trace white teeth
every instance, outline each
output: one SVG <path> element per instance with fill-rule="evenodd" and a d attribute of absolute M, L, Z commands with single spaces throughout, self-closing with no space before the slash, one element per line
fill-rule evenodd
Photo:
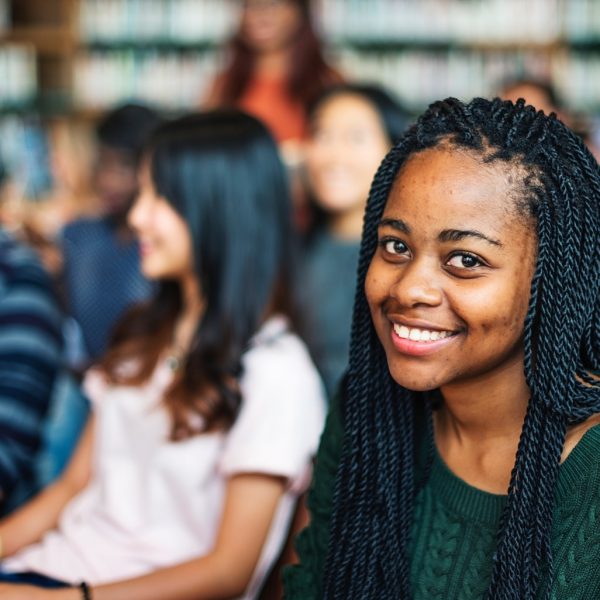
<path fill-rule="evenodd" d="M 452 335 L 452 331 L 446 331 L 428 330 L 416 328 L 409 328 L 402 325 L 394 324 L 394 330 L 398 337 L 405 339 L 409 339 L 412 341 L 434 341 L 448 337 Z"/>

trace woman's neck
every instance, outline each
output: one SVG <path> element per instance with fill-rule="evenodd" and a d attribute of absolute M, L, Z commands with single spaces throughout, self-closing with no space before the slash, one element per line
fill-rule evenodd
<path fill-rule="evenodd" d="M 256 56 L 255 63 L 255 72 L 260 76 L 274 79 L 286 76 L 289 70 L 291 58 L 291 52 L 288 48 L 283 48 L 261 53 Z"/>
<path fill-rule="evenodd" d="M 328 218 L 328 231 L 336 238 L 351 241 L 356 240 L 360 240 L 362 231 L 364 207 L 365 206 L 361 204 L 353 209 L 336 213 L 332 213 Z"/>
<path fill-rule="evenodd" d="M 530 394 L 523 372 L 522 361 L 517 359 L 500 372 L 484 378 L 474 378 L 468 381 L 445 386 L 442 390 L 444 400 L 441 408 L 434 413 L 434 428 L 436 445 L 440 454 L 450 469 L 457 475 L 473 486 L 494 493 L 506 493 L 510 479 Z"/>
<path fill-rule="evenodd" d="M 182 296 L 182 309 L 175 324 L 174 336 L 174 343 L 177 347 L 188 349 L 191 343 L 204 309 L 204 305 L 198 281 L 195 276 L 190 276 L 182 279 L 180 283 Z"/>

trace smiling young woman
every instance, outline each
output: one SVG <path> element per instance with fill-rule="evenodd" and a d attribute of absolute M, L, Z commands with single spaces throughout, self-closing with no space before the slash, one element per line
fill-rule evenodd
<path fill-rule="evenodd" d="M 593 373 L 600 371 L 600 169 L 581 141 L 560 122 L 525 104 L 477 99 L 468 104 L 451 99 L 433 104 L 389 153 L 375 176 L 366 210 L 360 256 L 349 369 L 341 396 L 332 408 L 319 451 L 309 505 L 313 520 L 297 541 L 302 564 L 286 572 L 287 599 L 504 599 L 568 598 L 581 600 L 600 597 L 600 518 L 600 426 L 600 383 Z"/>

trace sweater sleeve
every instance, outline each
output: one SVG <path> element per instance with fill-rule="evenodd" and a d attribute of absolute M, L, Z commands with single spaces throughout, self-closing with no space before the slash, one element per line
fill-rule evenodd
<path fill-rule="evenodd" d="M 6 496 L 17 482 L 29 473 L 41 440 L 42 424 L 49 405 L 53 384 L 61 359 L 61 315 L 50 290 L 50 282 L 38 264 L 28 258 L 27 252 L 17 249 L 6 250 L 0 269 L 3 276 L 0 282 L 0 491 Z"/>
<path fill-rule="evenodd" d="M 320 444 L 316 460 L 312 484 L 308 499 L 308 506 L 311 518 L 310 525 L 299 534 L 296 543 L 300 563 L 286 568 L 283 575 L 286 600 L 320 600 L 322 596 L 322 588 L 323 570 L 328 548 L 330 523 L 333 505 L 333 497 L 337 470 L 342 451 L 344 433 L 339 402 L 337 397 L 332 403 Z"/>

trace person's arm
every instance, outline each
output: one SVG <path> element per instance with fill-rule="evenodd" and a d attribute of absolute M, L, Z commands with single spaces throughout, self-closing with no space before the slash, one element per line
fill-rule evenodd
<path fill-rule="evenodd" d="M 61 513 L 65 506 L 77 493 L 83 489 L 89 480 L 91 471 L 93 438 L 93 425 L 94 419 L 91 415 L 68 465 L 63 473 L 56 481 L 25 505 L 0 522 L 0 536 L 2 551 L 2 556 L 9 556 L 22 548 L 40 540 L 43 535 L 57 525 Z"/>
<path fill-rule="evenodd" d="M 286 567 L 283 571 L 284 589 L 285 600 L 320 600 L 322 596 L 322 582 L 325 563 L 328 549 L 330 521 L 333 508 L 333 495 L 337 471 L 343 444 L 343 427 L 338 398 L 333 401 L 322 436 L 315 464 L 313 480 L 308 497 L 308 505 L 310 520 L 308 527 L 301 532 L 296 541 L 296 546 L 299 564 Z"/>
<path fill-rule="evenodd" d="M 227 485 L 225 503 L 218 534 L 213 550 L 207 555 L 172 567 L 161 569 L 147 575 L 106 585 L 93 586 L 92 591 L 93 600 L 194 600 L 236 598 L 243 594 L 250 581 L 269 531 L 279 501 L 286 488 L 286 479 L 262 474 L 240 474 L 230 478 Z M 28 586 L 0 585 L 0 598 L 27 600 L 39 599 L 66 600 L 79 600 L 83 597 L 80 590 L 73 588 L 53 590 L 41 590 Z"/>
<path fill-rule="evenodd" d="M 235 598 L 243 594 L 249 583 L 260 555 L 279 501 L 285 490 L 285 479 L 261 474 L 240 474 L 232 477 L 227 485 L 224 509 L 215 546 L 210 553 L 202 557 L 173 567 L 162 569 L 145 576 L 108 585 L 93 588 L 93 600 L 194 600 L 228 598 Z"/>

